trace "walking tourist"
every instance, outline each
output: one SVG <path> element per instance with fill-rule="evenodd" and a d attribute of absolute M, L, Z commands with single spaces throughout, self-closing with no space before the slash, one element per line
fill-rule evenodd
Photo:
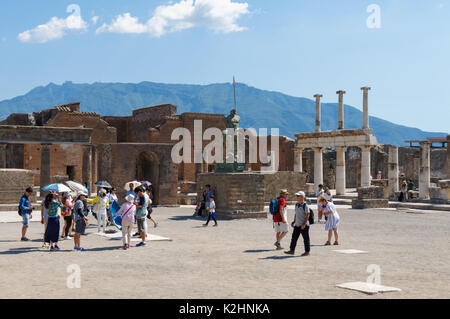
<path fill-rule="evenodd" d="M 33 194 L 33 189 L 30 187 L 28 187 L 20 199 L 19 206 L 19 213 L 23 219 L 23 223 L 21 241 L 26 241 L 30 240 L 26 237 L 26 233 L 29 226 L 29 222 L 32 217 L 32 210 L 33 210 L 30 199 L 32 192 Z"/>
<path fill-rule="evenodd" d="M 73 219 L 72 212 L 72 211 L 74 204 L 71 197 L 68 193 L 63 193 L 63 196 L 62 201 L 63 207 L 61 211 L 61 215 L 63 216 L 64 220 L 64 224 L 61 237 L 63 238 L 61 239 L 72 239 L 69 235 L 71 234 L 72 224 Z"/>
<path fill-rule="evenodd" d="M 286 200 L 288 196 L 288 190 L 284 189 L 280 191 L 280 196 L 276 199 L 278 200 L 277 204 L 278 208 L 278 211 L 273 217 L 274 228 L 276 233 L 276 241 L 274 244 L 277 250 L 284 249 L 281 245 L 281 240 L 287 235 L 289 228 L 287 221 L 287 205 Z"/>
<path fill-rule="evenodd" d="M 316 190 L 315 195 L 317 198 L 318 216 L 318 222 L 319 224 L 322 223 L 323 210 L 321 205 L 320 204 L 319 199 L 324 193 L 323 185 L 321 183 L 318 187 L 318 190 Z"/>
<path fill-rule="evenodd" d="M 48 210 L 45 206 L 45 202 L 47 201 L 51 201 L 53 196 L 53 194 L 57 194 L 57 193 L 52 191 L 50 194 L 49 192 L 41 203 L 41 224 L 45 225 L 44 226 L 44 228 L 43 243 L 42 248 L 47 248 L 47 244 L 48 242 L 46 241 L 45 234 L 47 228 L 48 222 Z"/>
<path fill-rule="evenodd" d="M 326 198 L 322 196 L 323 197 L 320 197 L 319 201 L 322 206 L 323 210 L 323 214 L 328 217 L 325 226 L 325 230 L 328 231 L 328 239 L 325 245 L 331 245 L 331 239 L 334 232 L 334 234 L 335 240 L 334 245 L 338 245 L 338 227 L 340 219 L 340 217 L 338 213 L 334 204 L 330 202 L 328 202 Z"/>
<path fill-rule="evenodd" d="M 145 190 L 145 191 L 144 195 L 148 204 L 147 207 L 147 218 L 151 220 L 153 223 L 155 228 L 157 227 L 158 223 L 153 219 L 151 215 L 152 213 L 152 206 L 153 200 L 152 202 L 153 197 L 151 189 L 151 186 L 148 186 Z"/>
<path fill-rule="evenodd" d="M 138 247 L 147 245 L 146 244 L 145 239 L 146 241 L 147 225 L 146 219 L 147 211 L 147 203 L 144 195 L 144 191 L 143 187 L 139 187 L 137 188 L 136 188 L 138 199 L 138 203 L 136 209 L 136 219 L 138 228 L 138 232 L 140 236 L 142 241 L 138 244 L 136 246 Z"/>
<path fill-rule="evenodd" d="M 74 245 L 74 249 L 78 251 L 84 251 L 85 249 L 81 247 L 81 234 L 83 233 L 89 219 L 86 217 L 87 209 L 87 205 L 86 198 L 87 194 L 83 192 L 80 192 L 73 208 L 73 213 L 75 217 L 75 228 Z"/>
<path fill-rule="evenodd" d="M 119 203 L 118 202 L 118 199 L 116 193 L 117 189 L 113 187 L 109 192 L 107 195 L 108 197 L 109 203 L 109 207 L 107 208 L 108 224 L 108 225 L 112 225 L 112 221 L 113 222 L 110 209 L 114 203 L 115 202 Z"/>
<path fill-rule="evenodd" d="M 136 210 L 136 206 L 134 203 L 135 199 L 133 195 L 130 194 L 125 197 L 126 202 L 122 204 L 121 209 L 112 216 L 113 218 L 121 214 L 122 214 L 122 235 L 124 247 L 123 246 L 124 250 L 130 248 L 131 238 L 131 233 L 132 229 L 135 219 Z"/>
<path fill-rule="evenodd" d="M 58 199 L 58 195 L 54 194 L 49 194 L 52 196 L 47 198 L 44 205 L 48 212 L 48 222 L 47 227 L 45 233 L 45 242 L 50 242 L 50 251 L 59 250 L 58 243 L 60 227 L 60 210 L 63 209 L 63 204 L 60 203 Z"/>
<path fill-rule="evenodd" d="M 209 205 L 208 218 L 206 224 L 202 225 L 204 226 L 208 226 L 210 220 L 213 219 L 214 223 L 215 222 L 214 226 L 218 226 L 217 219 L 216 221 L 215 215 L 215 211 L 216 207 L 215 202 L 215 197 L 214 195 L 210 195 L 209 198 Z"/>
<path fill-rule="evenodd" d="M 305 193 L 301 191 L 296 194 L 297 198 L 297 202 L 295 206 L 295 211 L 294 220 L 291 225 L 293 228 L 293 232 L 289 251 L 285 251 L 286 254 L 294 255 L 298 239 L 301 233 L 303 238 L 305 251 L 301 256 L 309 256 L 310 252 L 310 247 L 309 226 L 310 228 L 309 219 L 310 215 L 309 208 L 305 200 Z"/>
<path fill-rule="evenodd" d="M 99 193 L 100 193 L 100 195 L 93 199 L 87 199 L 88 204 L 95 204 L 97 212 L 97 220 L 98 230 L 99 234 L 101 232 L 101 228 L 103 227 L 103 231 L 105 234 L 106 230 L 107 208 L 109 207 L 109 201 L 107 196 L 106 195 L 106 191 L 105 189 L 101 189 Z"/>

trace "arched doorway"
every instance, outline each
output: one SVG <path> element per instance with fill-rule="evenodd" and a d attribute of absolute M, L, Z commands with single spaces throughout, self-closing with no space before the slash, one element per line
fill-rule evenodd
<path fill-rule="evenodd" d="M 138 181 L 150 181 L 152 184 L 154 198 L 153 199 L 153 204 L 158 204 L 159 200 L 159 168 L 160 164 L 158 156 L 155 153 L 148 151 L 139 154 L 137 161 L 136 172 L 136 176 Z"/>

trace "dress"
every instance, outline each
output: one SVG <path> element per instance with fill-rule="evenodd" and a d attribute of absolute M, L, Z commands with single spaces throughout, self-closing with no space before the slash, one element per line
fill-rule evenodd
<path fill-rule="evenodd" d="M 334 204 L 329 202 L 324 210 L 324 213 L 332 212 L 332 214 L 328 216 L 325 226 L 325 230 L 327 231 L 332 230 L 338 227 L 340 219 L 340 217 L 338 213 Z"/>
<path fill-rule="evenodd" d="M 60 224 L 60 217 L 58 213 L 58 210 L 62 209 L 63 205 L 57 201 L 53 201 L 49 203 L 48 212 L 48 222 L 47 227 L 45 233 L 45 242 L 50 242 L 57 243 L 59 238 Z"/>

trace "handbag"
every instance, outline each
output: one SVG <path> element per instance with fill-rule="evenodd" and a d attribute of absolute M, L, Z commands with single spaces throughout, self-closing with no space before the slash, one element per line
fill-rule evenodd
<path fill-rule="evenodd" d="M 131 209 L 131 208 L 136 205 L 132 204 L 127 211 L 123 214 L 122 213 L 122 217 L 120 221 L 120 225 L 122 225 L 122 221 L 123 219 L 126 215 Z"/>

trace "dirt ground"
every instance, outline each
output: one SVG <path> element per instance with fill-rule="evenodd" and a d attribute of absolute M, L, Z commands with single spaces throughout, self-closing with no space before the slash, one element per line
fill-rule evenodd
<path fill-rule="evenodd" d="M 91 298 L 286 298 L 304 299 L 323 298 L 450 298 L 450 212 L 416 211 L 408 212 L 391 209 L 354 210 L 348 207 L 337 206 L 341 219 L 339 230 L 341 246 L 323 246 L 327 236 L 322 223 L 311 226 L 311 257 L 298 257 L 303 251 L 303 244 L 300 238 L 295 257 L 274 249 L 275 238 L 271 220 L 219 220 L 219 227 L 202 227 L 204 220 L 192 217 L 193 207 L 167 208 L 156 208 L 153 215 L 160 223 L 158 228 L 148 227 L 152 234 L 168 237 L 173 241 L 152 241 L 145 247 L 134 247 L 137 242 L 133 242 L 131 249 L 123 251 L 121 241 L 95 235 L 97 228 L 92 224 L 88 229 L 88 235 L 82 237 L 82 246 L 88 250 L 84 252 L 73 251 L 73 240 L 60 242 L 61 252 L 51 252 L 41 249 L 43 226 L 37 222 L 32 222 L 28 232 L 29 242 L 20 242 L 21 223 L 0 223 L 0 298 L 72 298 L 76 295 Z M 366 270 L 370 264 L 379 265 L 381 270 L 381 284 L 402 289 L 402 291 L 373 295 L 337 288 L 336 284 L 358 281 L 365 282 L 370 274 Z M 68 288 L 68 266 L 76 264 L 80 267 L 81 288 Z M 346 255 L 335 252 L 336 249 L 355 249 L 367 251 L 367 254 Z M 284 248 L 288 248 L 292 230 L 282 242 Z M 288 213 L 292 222 L 293 211 L 292 206 Z"/>

